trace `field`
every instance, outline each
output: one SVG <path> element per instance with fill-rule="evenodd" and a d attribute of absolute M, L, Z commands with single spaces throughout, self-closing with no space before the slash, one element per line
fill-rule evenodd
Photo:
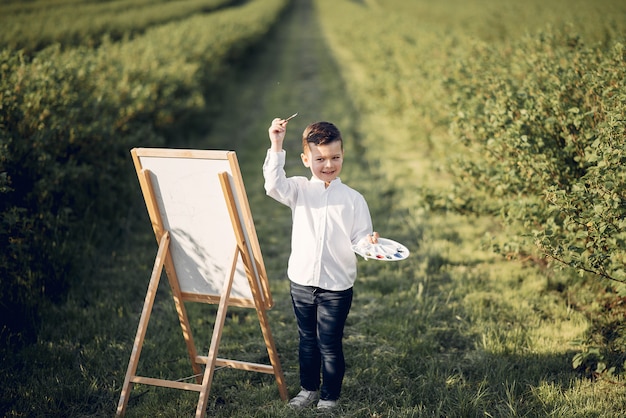
<path fill-rule="evenodd" d="M 127 150 L 137 145 L 236 150 L 240 162 L 276 306 L 268 314 L 291 396 L 298 391 L 297 330 L 291 309 L 286 271 L 291 223 L 290 211 L 264 195 L 261 167 L 268 144 L 267 129 L 273 117 L 300 113 L 290 123 L 286 142 L 288 175 L 308 175 L 299 160 L 299 135 L 309 122 L 323 119 L 335 122 L 345 137 L 346 155 L 342 180 L 363 193 L 369 203 L 376 231 L 409 247 L 412 256 L 398 264 L 359 260 L 359 277 L 345 335 L 347 372 L 339 408 L 329 415 L 307 409 L 298 416 L 382 417 L 600 417 L 626 414 L 624 301 L 625 218 L 626 58 L 626 5 L 619 1 L 459 1 L 399 0 L 113 1 L 59 0 L 0 3 L 1 27 L 0 183 L 2 304 L 0 415 L 10 417 L 110 417 L 116 408 L 157 247 Z M 272 376 L 221 368 L 215 375 L 206 416 L 294 417 L 280 397 Z M 175 379 L 189 376 L 191 371 L 167 282 L 161 282 L 139 369 L 145 375 Z M 241 308 L 229 310 L 219 355 L 257 362 L 266 358 L 255 312 Z M 125 416 L 192 417 L 198 397 L 194 393 L 136 385 Z M 216 307 L 190 303 L 187 307 L 199 351 L 208 350 Z M 39 38 L 21 31 L 18 20 L 25 16 L 58 17 L 59 25 L 42 24 Z M 96 14 L 101 19 L 86 27 L 80 21 Z"/>

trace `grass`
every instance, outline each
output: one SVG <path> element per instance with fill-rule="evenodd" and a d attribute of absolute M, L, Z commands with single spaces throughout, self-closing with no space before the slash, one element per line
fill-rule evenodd
<path fill-rule="evenodd" d="M 312 1 L 298 0 L 269 39 L 245 64 L 243 70 L 230 76 L 222 113 L 206 136 L 190 138 L 176 146 L 237 150 L 276 305 L 268 315 L 291 396 L 298 391 L 297 332 L 289 300 L 288 281 L 285 276 L 291 220 L 289 210 L 264 195 L 260 168 L 269 142 L 266 132 L 272 117 L 300 113 L 289 125 L 287 143 L 289 175 L 306 174 L 299 161 L 299 136 L 308 122 L 324 118 L 336 122 L 346 139 L 347 153 L 343 180 L 366 195 L 378 232 L 406 244 L 413 254 L 399 264 L 359 260 L 360 275 L 355 288 L 355 298 L 346 329 L 345 348 L 348 366 L 340 407 L 329 416 L 354 417 L 588 417 L 617 416 L 626 411 L 626 389 L 622 381 L 589 380 L 571 368 L 571 360 L 576 348 L 570 343 L 584 335 L 590 324 L 585 314 L 570 303 L 564 285 L 568 276 L 549 275 L 535 265 L 507 261 L 484 249 L 485 233 L 497 231 L 494 220 L 431 212 L 419 205 L 419 197 L 406 192 L 407 183 L 388 180 L 417 167 L 427 176 L 433 176 L 432 166 L 425 155 L 406 146 L 395 163 L 379 165 L 371 137 L 384 137 L 388 125 L 372 126 L 350 91 L 320 25 Z M 0 399 L 0 415 L 11 417 L 112 417 L 118 401 L 156 249 L 156 244 L 138 192 L 135 221 L 128 225 L 128 235 L 92 260 L 86 260 L 84 274 L 76 279 L 66 302 L 49 307 L 37 344 L 12 352 L 1 351 L 0 377 L 4 381 Z M 227 369 L 217 370 L 209 398 L 208 417 L 286 417 L 295 415 L 280 399 L 273 376 Z M 161 281 L 138 372 L 152 377 L 183 378 L 192 374 L 166 280 Z M 195 393 L 135 385 L 127 410 L 127 417 L 192 417 L 198 397 Z M 255 312 L 244 309 L 229 309 L 219 356 L 263 362 L 266 356 Z M 187 307 L 199 352 L 208 351 L 215 306 L 189 303 Z M 311 409 L 299 413 L 299 417 L 325 416 Z"/>

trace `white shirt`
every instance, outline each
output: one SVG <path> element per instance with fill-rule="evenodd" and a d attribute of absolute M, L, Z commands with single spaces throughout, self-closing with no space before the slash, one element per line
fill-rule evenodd
<path fill-rule="evenodd" d="M 335 291 L 346 290 L 353 286 L 357 271 L 357 258 L 350 247 L 372 233 L 372 223 L 367 203 L 362 195 L 342 182 L 339 178 L 333 180 L 327 188 L 324 182 L 313 176 L 310 180 L 300 176 L 287 178 L 284 169 L 286 153 L 268 150 L 263 169 L 265 188 L 267 195 L 291 208 L 293 221 L 291 245 L 291 252 L 288 265 L 288 278 L 299 285 L 313 286 Z"/>

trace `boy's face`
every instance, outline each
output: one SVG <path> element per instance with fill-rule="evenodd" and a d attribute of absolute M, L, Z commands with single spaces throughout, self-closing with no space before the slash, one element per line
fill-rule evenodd
<path fill-rule="evenodd" d="M 325 182 L 327 186 L 335 179 L 339 176 L 342 168 L 343 156 L 342 141 L 335 141 L 330 143 L 322 145 L 316 145 L 312 143 L 308 143 L 308 149 L 301 156 L 304 165 L 311 169 L 313 176 Z"/>

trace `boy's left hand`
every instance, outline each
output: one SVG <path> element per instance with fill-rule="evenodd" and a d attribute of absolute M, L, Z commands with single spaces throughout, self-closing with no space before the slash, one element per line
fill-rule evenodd
<path fill-rule="evenodd" d="M 367 237 L 368 242 L 372 244 L 377 244 L 380 237 L 379 233 L 377 232 L 373 232 L 372 234 L 368 234 Z"/>

